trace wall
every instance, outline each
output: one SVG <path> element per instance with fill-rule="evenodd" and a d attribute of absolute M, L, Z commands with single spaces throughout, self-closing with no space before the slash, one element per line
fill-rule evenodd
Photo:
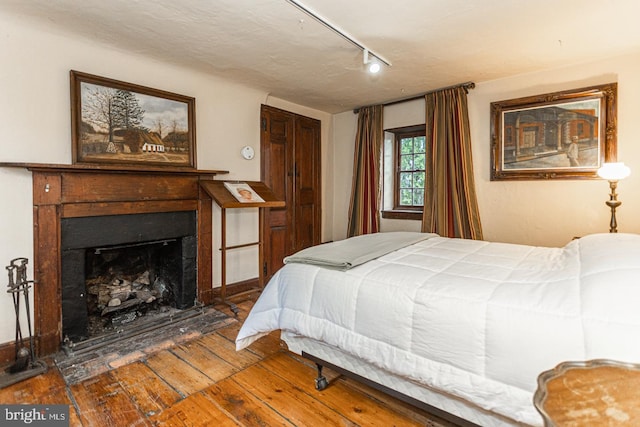
<path fill-rule="evenodd" d="M 222 179 L 260 180 L 260 134 L 259 125 L 260 105 L 265 103 L 322 120 L 323 169 L 330 163 L 325 157 L 332 152 L 328 139 L 332 117 L 328 114 L 269 97 L 266 92 L 234 84 L 221 79 L 113 49 L 29 23 L 18 18 L 0 13 L 0 53 L 4 59 L 0 72 L 0 128 L 3 134 L 0 162 L 71 163 L 71 144 L 69 70 L 75 70 L 196 97 L 197 165 L 199 169 L 214 169 L 229 170 L 231 174 L 218 176 Z M 23 169 L 0 167 L 0 198 L 6 207 L 0 213 L 0 265 L 8 265 L 10 260 L 17 257 L 29 257 L 29 278 L 33 277 L 33 230 L 31 173 Z M 230 210 L 228 217 L 228 245 L 255 241 L 257 234 L 257 210 Z M 229 256 L 227 282 L 231 283 L 257 277 L 257 249 L 250 248 Z M 0 337 L 0 343 L 13 341 L 15 320 L 12 301 L 9 295 L 1 291 L 0 299 Z M 219 209 L 214 205 L 214 284 L 220 284 L 219 254 L 220 240 Z M 253 145 L 257 156 L 249 162 L 241 157 L 240 150 L 244 145 Z M 331 199 L 324 196 L 322 206 L 332 212 Z M 330 232 L 323 235 L 325 239 L 331 239 Z"/>
<path fill-rule="evenodd" d="M 640 89 L 640 54 L 610 58 L 577 66 L 566 67 L 487 82 L 476 82 L 476 88 L 470 91 L 468 97 L 474 167 L 480 214 L 486 240 L 544 246 L 563 246 L 575 236 L 608 231 L 610 212 L 605 204 L 609 191 L 608 183 L 598 180 L 546 181 L 490 181 L 490 102 L 614 82 L 618 81 L 618 160 L 626 163 L 632 169 L 632 175 L 618 184 L 619 199 L 623 202 L 617 214 L 619 232 L 640 232 L 640 223 L 636 219 L 640 214 L 640 145 L 636 141 L 635 123 L 640 115 L 640 101 L 636 96 Z M 357 118 L 351 111 L 334 116 L 334 146 L 336 159 L 347 157 L 353 160 L 353 143 Z M 349 198 L 336 193 L 334 212 L 334 239 L 346 237 Z M 393 118 L 410 116 L 418 120 L 420 106 L 407 102 L 401 110 L 393 111 L 397 106 L 385 108 L 385 115 Z M 344 162 L 334 170 L 336 183 L 345 182 L 351 179 L 352 165 Z M 382 230 L 399 229 L 415 229 L 417 221 L 406 221 L 403 226 L 383 220 Z M 397 126 L 421 123 L 402 123 Z"/>

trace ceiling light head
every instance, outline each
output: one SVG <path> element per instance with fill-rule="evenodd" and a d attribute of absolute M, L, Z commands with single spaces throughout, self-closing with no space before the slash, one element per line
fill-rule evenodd
<path fill-rule="evenodd" d="M 374 59 L 370 59 L 369 49 L 365 48 L 363 50 L 363 63 L 371 74 L 376 74 L 380 71 L 381 67 L 379 62 L 374 58 L 376 58 L 373 54 Z"/>

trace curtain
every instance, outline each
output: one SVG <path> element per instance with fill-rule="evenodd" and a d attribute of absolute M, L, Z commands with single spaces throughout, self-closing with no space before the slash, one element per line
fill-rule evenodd
<path fill-rule="evenodd" d="M 351 198 L 349 212 L 348 237 L 379 232 L 380 227 L 380 165 L 381 149 L 384 137 L 382 120 L 383 112 L 383 105 L 360 108 L 355 144 L 353 176 Z"/>
<path fill-rule="evenodd" d="M 475 239 L 482 239 L 482 232 L 475 190 L 466 90 L 462 87 L 456 87 L 430 93 L 426 95 L 426 119 L 427 153 L 431 153 L 426 165 L 425 198 L 422 225 L 422 232 L 433 232 L 445 237 L 455 237 Z"/>

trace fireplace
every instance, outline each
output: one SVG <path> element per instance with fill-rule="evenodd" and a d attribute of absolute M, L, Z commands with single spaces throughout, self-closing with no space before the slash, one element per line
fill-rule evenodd
<path fill-rule="evenodd" d="M 34 245 L 34 307 L 33 311 L 36 351 L 39 357 L 55 353 L 61 349 L 64 338 L 63 329 L 70 328 L 73 321 L 63 321 L 62 308 L 63 292 L 66 306 L 75 297 L 87 292 L 86 283 L 73 278 L 74 286 L 63 291 L 63 284 L 81 270 L 87 271 L 87 262 L 91 265 L 102 261 L 90 260 L 90 255 L 99 252 L 104 255 L 120 246 L 132 248 L 139 244 L 148 244 L 152 247 L 178 245 L 169 258 L 181 258 L 183 285 L 172 292 L 178 294 L 173 304 L 177 307 L 183 305 L 190 306 L 196 298 L 200 306 L 213 304 L 215 292 L 212 285 L 212 200 L 200 184 L 212 180 L 215 175 L 229 173 L 221 170 L 202 170 L 161 166 L 94 165 L 88 164 L 61 165 L 25 163 L 0 163 L 4 167 L 26 168 L 33 173 Z M 93 243 L 69 243 L 66 229 L 70 224 L 90 222 L 97 217 L 99 222 L 84 228 L 88 234 L 107 228 L 104 224 L 111 221 L 117 221 L 107 234 L 122 237 L 118 221 L 135 218 L 140 222 L 125 233 L 128 237 Z M 167 230 L 181 228 L 174 219 L 185 216 L 191 218 L 186 220 L 188 232 L 159 237 L 149 224 L 154 224 L 167 214 L 172 226 L 160 227 Z M 0 346 L 0 359 L 7 363 L 13 360 L 15 349 L 13 345 Z M 72 262 L 62 258 L 68 252 L 75 258 L 76 267 L 63 271 L 62 265 Z M 143 219 L 148 215 L 160 214 L 151 221 Z M 197 276 L 195 281 L 183 279 L 193 275 Z M 195 283 L 195 291 L 185 284 Z M 85 334 L 83 329 L 75 334 L 81 337 Z M 153 251 L 147 258 L 157 258 Z M 159 270 L 158 264 L 149 268 Z M 87 306 L 83 295 L 82 306 Z"/>
<path fill-rule="evenodd" d="M 61 219 L 62 321 L 62 340 L 71 346 L 80 341 L 109 334 L 120 333 L 125 329 L 134 328 L 140 319 L 153 317 L 162 318 L 162 314 L 174 309 L 186 309 L 195 305 L 197 298 L 197 240 L 195 211 L 172 212 L 69 218 Z"/>

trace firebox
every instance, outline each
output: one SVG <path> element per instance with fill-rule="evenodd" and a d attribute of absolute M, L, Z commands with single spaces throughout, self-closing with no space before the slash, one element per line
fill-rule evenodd
<path fill-rule="evenodd" d="M 69 218 L 61 219 L 62 340 L 73 343 L 135 326 L 135 321 L 151 312 L 173 309 L 183 310 L 196 305 L 197 285 L 197 228 L 195 211 L 172 212 Z"/>

